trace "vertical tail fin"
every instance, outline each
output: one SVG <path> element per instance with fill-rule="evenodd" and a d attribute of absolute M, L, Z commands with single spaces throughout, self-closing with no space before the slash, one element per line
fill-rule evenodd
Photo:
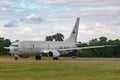
<path fill-rule="evenodd" d="M 81 18 L 77 18 L 76 22 L 73 29 L 71 34 L 69 38 L 64 41 L 72 42 L 76 42 L 78 33 L 79 23 L 79 19 Z"/>

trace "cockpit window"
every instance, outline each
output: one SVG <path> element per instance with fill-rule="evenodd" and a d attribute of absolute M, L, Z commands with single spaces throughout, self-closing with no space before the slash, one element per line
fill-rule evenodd
<path fill-rule="evenodd" d="M 13 47 L 18 47 L 18 45 L 10 45 Z"/>

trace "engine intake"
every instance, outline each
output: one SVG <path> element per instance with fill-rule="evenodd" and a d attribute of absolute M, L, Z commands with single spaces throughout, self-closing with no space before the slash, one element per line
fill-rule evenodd
<path fill-rule="evenodd" d="M 48 58 L 49 57 L 55 58 L 60 56 L 60 52 L 53 50 L 49 52 L 48 52 L 47 56 L 48 54 Z"/>
<path fill-rule="evenodd" d="M 53 53 L 51 52 L 49 52 L 48 55 L 49 57 L 53 57 Z"/>

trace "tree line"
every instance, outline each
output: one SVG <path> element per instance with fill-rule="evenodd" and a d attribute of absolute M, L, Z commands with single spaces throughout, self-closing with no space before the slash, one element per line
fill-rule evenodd
<path fill-rule="evenodd" d="M 4 47 L 6 47 L 10 46 L 11 42 L 9 39 L 6 39 L 2 37 L 0 37 L 0 56 L 3 55 L 8 55 L 9 54 L 7 50 L 4 49 Z"/>
<path fill-rule="evenodd" d="M 109 47 L 99 48 L 89 49 L 77 51 L 75 50 L 66 55 L 63 56 L 71 56 L 86 57 L 120 57 L 120 41 L 119 39 L 111 40 L 112 39 L 108 40 L 107 37 L 101 37 L 97 39 L 97 38 L 91 40 L 90 39 L 88 43 L 86 43 L 78 42 L 80 43 L 76 46 L 81 47 L 95 46 L 106 45 L 116 45 L 118 46 L 113 46 Z M 0 56 L 3 55 L 9 55 L 8 51 L 3 48 L 6 47 L 10 46 L 11 42 L 12 43 L 10 39 L 6 39 L 2 37 L 0 37 Z M 64 35 L 60 33 L 56 33 L 56 34 L 48 36 L 47 35 L 45 40 L 48 41 L 63 41 L 64 39 Z M 18 39 L 17 41 L 19 41 Z"/>
<path fill-rule="evenodd" d="M 78 47 L 96 46 L 107 45 L 114 45 L 116 46 L 112 46 L 100 48 L 88 49 L 77 52 L 76 53 L 77 56 L 82 57 L 120 57 L 120 40 L 118 39 L 112 40 L 108 40 L 107 37 L 101 37 L 98 39 L 96 38 L 89 41 L 89 43 L 83 43 L 79 42 Z"/>

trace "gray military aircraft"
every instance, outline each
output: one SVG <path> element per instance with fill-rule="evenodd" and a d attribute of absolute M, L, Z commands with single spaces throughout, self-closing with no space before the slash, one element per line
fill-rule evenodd
<path fill-rule="evenodd" d="M 37 60 L 41 60 L 42 53 L 43 55 L 45 54 L 49 57 L 53 58 L 53 60 L 58 60 L 60 56 L 60 55 L 65 54 L 66 54 L 70 51 L 75 50 L 80 50 L 85 49 L 96 48 L 107 47 L 105 46 L 98 46 L 82 47 L 78 48 L 77 45 L 78 43 L 76 42 L 78 33 L 79 23 L 79 18 L 77 18 L 75 25 L 69 38 L 64 41 L 24 41 L 16 42 L 12 43 L 9 47 L 5 47 L 3 48 L 8 49 L 10 54 L 14 56 L 15 56 L 15 60 L 17 60 L 19 57 L 26 58 L 32 55 L 36 56 L 35 59 Z"/>

